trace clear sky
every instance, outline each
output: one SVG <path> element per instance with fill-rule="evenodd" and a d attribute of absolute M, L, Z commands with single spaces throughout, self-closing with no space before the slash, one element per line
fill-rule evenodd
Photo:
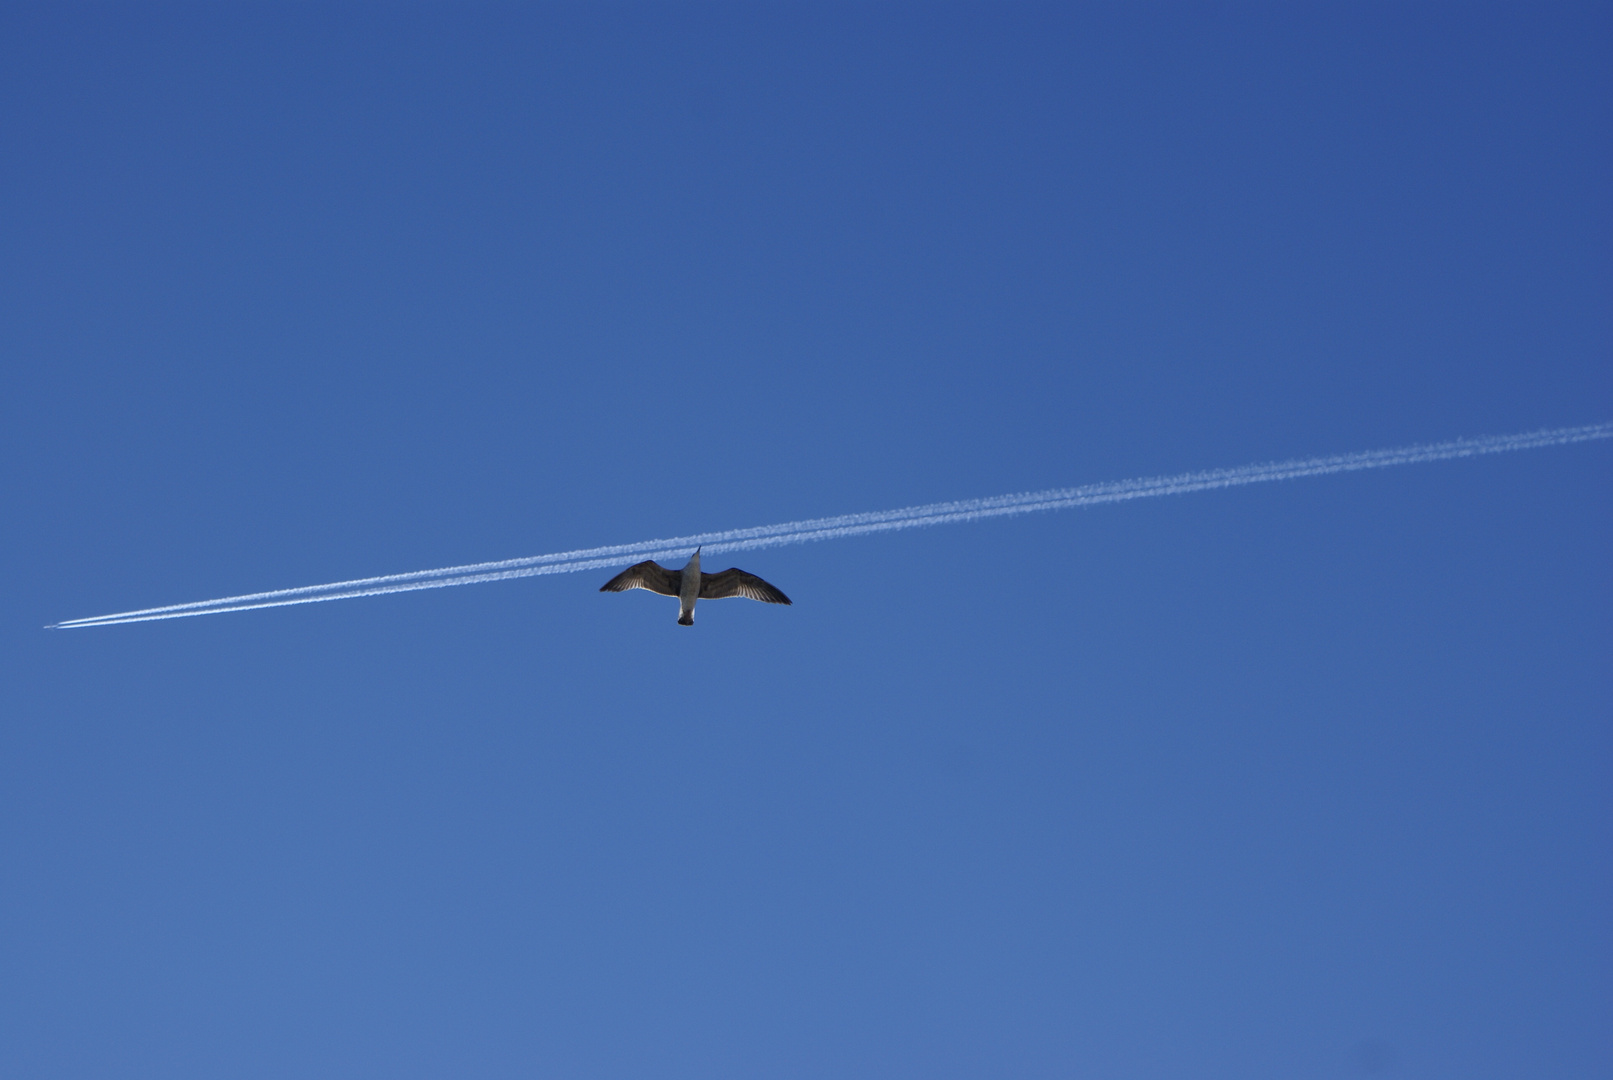
<path fill-rule="evenodd" d="M 1613 1074 L 1613 445 L 1605 442 L 734 555 L 796 604 L 704 603 L 685 630 L 668 598 L 597 593 L 608 571 L 170 622 L 45 633 L 57 619 L 318 582 L 948 499 L 1613 419 L 1613 18 L 1606 5 L 1113 6 L 6 6 L 0 9 L 0 798 L 0 1075 L 24 1077 L 1515 1077 Z"/>

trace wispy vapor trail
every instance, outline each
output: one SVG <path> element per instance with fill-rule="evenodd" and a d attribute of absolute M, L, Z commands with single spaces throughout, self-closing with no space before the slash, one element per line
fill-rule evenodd
<path fill-rule="evenodd" d="M 82 628 L 284 606 L 610 567 L 644 559 L 683 558 L 698 545 L 711 554 L 841 538 L 850 536 L 1239 486 L 1243 485 L 1516 451 L 1613 437 L 1613 422 L 1503 436 L 1462 439 L 1439 443 L 1105 483 L 838 516 L 368 578 L 221 598 L 62 621 L 51 628 Z"/>

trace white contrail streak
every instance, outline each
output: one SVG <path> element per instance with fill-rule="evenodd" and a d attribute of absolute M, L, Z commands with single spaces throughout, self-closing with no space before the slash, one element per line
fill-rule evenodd
<path fill-rule="evenodd" d="M 855 514 L 436 569 L 279 590 L 68 620 L 49 628 L 66 629 L 160 620 L 317 602 L 603 568 L 646 559 L 683 558 L 697 545 L 714 554 L 1042 511 L 1078 507 L 1252 484 L 1554 446 L 1613 437 L 1613 422 L 1503 436 L 1471 438 L 1424 445 L 1104 483 Z"/>

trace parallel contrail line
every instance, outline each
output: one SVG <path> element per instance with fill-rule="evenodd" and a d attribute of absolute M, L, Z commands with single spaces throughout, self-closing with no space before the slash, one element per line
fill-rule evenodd
<path fill-rule="evenodd" d="M 1027 513 L 1079 507 L 1314 476 L 1476 456 L 1613 438 L 1613 422 L 1295 460 L 932 504 L 753 527 L 299 587 L 66 620 L 50 628 L 67 629 L 161 620 L 352 598 L 603 568 L 643 559 L 681 557 L 698 545 L 715 554 Z"/>

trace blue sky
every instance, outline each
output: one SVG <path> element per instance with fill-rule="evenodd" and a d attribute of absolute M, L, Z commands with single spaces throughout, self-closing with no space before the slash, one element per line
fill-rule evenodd
<path fill-rule="evenodd" d="M 705 604 L 688 631 L 665 598 L 598 595 L 604 572 L 152 624 L 44 633 L 56 619 L 316 582 L 947 499 L 1613 419 L 1612 17 L 1598 6 L 1098 7 L 991 6 L 197 7 L 8 5 L 0 19 L 0 595 L 0 1073 L 44 1077 L 1585 1076 L 1613 1069 L 1613 805 L 1611 448 L 1600 443 L 736 555 L 796 604 Z"/>

